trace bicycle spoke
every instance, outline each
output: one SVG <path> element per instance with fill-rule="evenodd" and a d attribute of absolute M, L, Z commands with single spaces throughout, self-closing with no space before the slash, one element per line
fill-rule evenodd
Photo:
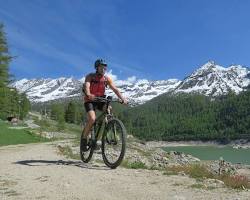
<path fill-rule="evenodd" d="M 103 156 L 105 164 L 106 164 L 112 168 L 113 166 L 113 168 L 117 167 L 120 163 L 124 156 L 125 150 L 125 129 L 123 125 L 119 120 L 115 119 L 114 119 L 110 121 L 107 127 L 107 129 L 103 139 Z"/>

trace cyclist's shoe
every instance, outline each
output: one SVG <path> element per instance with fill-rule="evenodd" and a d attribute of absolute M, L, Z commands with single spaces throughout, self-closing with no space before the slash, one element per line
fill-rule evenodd
<path fill-rule="evenodd" d="M 87 145 L 88 147 L 88 142 L 86 138 L 82 138 L 81 143 L 81 147 L 82 151 L 86 152 L 87 151 L 88 151 Z"/>

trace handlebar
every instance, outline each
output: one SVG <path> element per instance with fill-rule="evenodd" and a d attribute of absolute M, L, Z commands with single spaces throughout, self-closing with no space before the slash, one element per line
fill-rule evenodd
<path fill-rule="evenodd" d="M 107 96 L 109 97 L 104 98 L 106 97 L 95 97 L 93 101 L 94 102 L 105 102 L 103 103 L 117 102 L 122 104 L 123 102 L 119 99 L 115 99 L 113 100 L 111 96 Z"/>

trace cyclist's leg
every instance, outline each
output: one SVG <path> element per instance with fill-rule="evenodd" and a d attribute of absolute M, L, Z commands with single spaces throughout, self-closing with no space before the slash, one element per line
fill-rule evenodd
<path fill-rule="evenodd" d="M 82 143 L 81 141 L 82 148 L 83 150 L 87 150 L 88 138 L 88 137 L 90 133 L 90 131 L 95 121 L 96 117 L 95 112 L 95 108 L 93 103 L 89 102 L 88 102 L 84 104 L 87 114 L 87 121 L 83 130 L 82 135 Z"/>
<path fill-rule="evenodd" d="M 85 102 L 84 105 L 87 115 L 87 122 L 83 130 L 83 137 L 86 138 L 87 138 L 90 133 L 90 131 L 95 121 L 96 117 L 95 110 L 96 104 L 93 102 Z"/>
<path fill-rule="evenodd" d="M 87 138 L 90 133 L 90 131 L 95 121 L 96 117 L 95 111 L 94 110 L 90 110 L 89 112 L 88 110 L 87 117 L 87 122 L 83 130 L 83 137 L 86 138 Z"/>

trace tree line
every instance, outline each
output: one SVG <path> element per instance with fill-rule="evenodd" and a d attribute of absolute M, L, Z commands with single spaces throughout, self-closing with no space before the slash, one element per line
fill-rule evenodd
<path fill-rule="evenodd" d="M 127 109 L 120 113 L 119 116 L 123 122 L 124 122 L 128 132 L 144 140 L 218 140 L 225 143 L 233 139 L 246 138 L 250 138 L 250 89 L 237 95 L 232 92 L 225 96 L 214 99 L 201 95 L 182 94 L 175 96 L 170 96 L 166 94 L 157 97 L 143 105 Z"/>
<path fill-rule="evenodd" d="M 19 117 L 17 118 L 23 119 L 27 114 L 30 108 L 30 103 L 28 99 L 25 94 L 21 94 L 14 88 L 10 88 L 10 84 L 12 81 L 12 77 L 9 72 L 9 65 L 11 61 L 14 58 L 10 55 L 9 51 L 3 24 L 0 24 L 0 106 L 0 119 L 6 120 L 9 117 Z"/>
<path fill-rule="evenodd" d="M 84 125 L 86 120 L 86 113 L 84 107 L 84 103 L 79 99 L 73 99 L 67 100 L 63 99 L 65 100 L 58 100 L 45 103 L 34 104 L 32 107 L 32 110 L 40 112 L 42 115 L 47 117 L 58 122 L 58 128 L 62 130 L 63 129 L 65 128 L 65 123 L 70 123 L 80 125 Z M 112 105 L 114 114 L 117 115 L 124 110 L 124 106 L 118 104 L 114 104 Z M 98 112 L 97 110 L 97 117 L 100 113 L 99 110 Z"/>
<path fill-rule="evenodd" d="M 79 100 L 73 99 L 75 100 L 60 100 L 43 103 L 36 104 L 32 105 L 32 110 L 40 112 L 43 116 L 44 118 L 48 118 L 54 120 L 58 123 L 58 129 L 62 131 L 65 127 L 65 123 L 70 123 L 80 125 L 83 123 L 83 118 L 84 120 L 85 113 L 83 109 L 83 105 Z"/>
<path fill-rule="evenodd" d="M 211 140 L 218 140 L 225 143 L 234 139 L 246 138 L 250 139 L 250 88 L 248 90 L 237 95 L 231 92 L 227 95 L 212 99 L 203 95 L 191 94 L 182 94 L 171 96 L 167 94 L 161 95 L 142 105 L 134 107 L 127 107 L 117 104 L 112 104 L 113 108 L 114 114 L 120 118 L 124 123 L 128 133 L 144 140 L 166 140 L 170 141 L 187 140 L 202 140 L 206 141 Z M 49 117 L 57 121 L 63 129 L 65 122 L 69 123 L 80 124 L 84 123 L 86 116 L 85 110 L 82 102 L 78 100 L 71 100 L 67 102 L 64 102 L 48 104 L 46 110 Z M 42 110 L 44 111 L 44 105 Z"/>

